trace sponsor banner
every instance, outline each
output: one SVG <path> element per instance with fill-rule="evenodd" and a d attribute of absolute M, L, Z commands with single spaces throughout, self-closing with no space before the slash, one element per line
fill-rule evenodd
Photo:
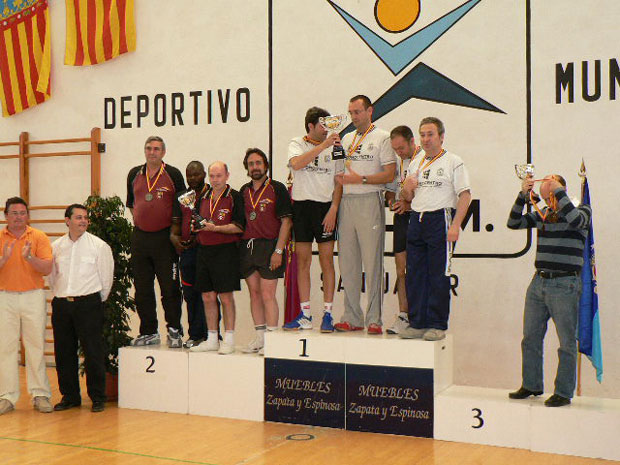
<path fill-rule="evenodd" d="M 433 384 L 433 369 L 427 369 L 379 366 L 355 365 L 347 364 L 346 417 L 346 429 L 350 430 L 404 435 L 433 438 L 433 415 L 434 407 Z"/>
<path fill-rule="evenodd" d="M 265 363 L 265 420 L 270 421 L 340 428 L 344 428 L 345 424 L 345 364 L 277 359 L 266 358 Z"/>

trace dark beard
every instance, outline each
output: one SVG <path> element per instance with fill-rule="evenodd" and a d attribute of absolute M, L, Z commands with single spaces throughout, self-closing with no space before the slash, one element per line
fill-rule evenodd
<path fill-rule="evenodd" d="M 259 180 L 267 173 L 265 172 L 261 172 L 253 171 L 250 175 L 251 179 L 255 180 Z"/>

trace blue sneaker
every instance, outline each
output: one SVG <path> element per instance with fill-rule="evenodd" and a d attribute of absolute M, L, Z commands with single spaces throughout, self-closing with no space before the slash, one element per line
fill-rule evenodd
<path fill-rule="evenodd" d="M 327 312 L 326 311 L 323 315 L 320 331 L 323 333 L 330 333 L 334 332 L 333 318 L 332 317 L 331 313 Z"/>
<path fill-rule="evenodd" d="M 301 311 L 298 316 L 292 321 L 283 325 L 283 330 L 301 330 L 303 329 L 308 330 L 312 330 L 312 317 L 306 317 Z"/>

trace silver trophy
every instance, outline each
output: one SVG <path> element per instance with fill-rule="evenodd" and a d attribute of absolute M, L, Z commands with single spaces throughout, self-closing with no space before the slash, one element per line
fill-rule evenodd
<path fill-rule="evenodd" d="M 515 164 L 515 170 L 516 174 L 519 179 L 524 180 L 529 176 L 534 177 L 535 167 L 533 164 Z M 534 205 L 541 200 L 540 196 L 532 189 L 529 194 L 530 202 Z"/>
<path fill-rule="evenodd" d="M 515 170 L 516 174 L 519 179 L 524 180 L 529 176 L 534 176 L 535 168 L 536 167 L 532 164 L 515 164 Z"/>
<path fill-rule="evenodd" d="M 194 190 L 190 190 L 185 193 L 180 195 L 178 198 L 179 203 L 192 211 L 192 218 L 195 222 L 198 227 L 195 229 L 201 229 L 207 225 L 208 221 L 201 216 L 198 212 L 195 207 L 196 199 L 196 193 Z"/>
<path fill-rule="evenodd" d="M 330 133 L 336 133 L 343 129 L 346 125 L 348 116 L 345 113 L 340 115 L 332 115 L 324 117 L 319 117 L 319 123 Z M 334 145 L 332 152 L 332 160 L 342 160 L 346 158 L 344 150 L 341 145 Z"/>

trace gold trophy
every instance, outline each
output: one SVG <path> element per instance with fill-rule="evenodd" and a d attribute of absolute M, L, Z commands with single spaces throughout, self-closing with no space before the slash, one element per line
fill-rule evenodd
<path fill-rule="evenodd" d="M 208 221 L 201 216 L 198 212 L 195 207 L 196 199 L 196 193 L 194 190 L 190 190 L 185 193 L 180 195 L 178 198 L 179 203 L 183 206 L 190 209 L 192 212 L 192 218 L 195 222 L 198 227 L 195 229 L 202 229 L 207 225 Z"/>
<path fill-rule="evenodd" d="M 339 132 L 346 126 L 348 116 L 345 113 L 340 115 L 332 115 L 324 117 L 319 117 L 319 123 L 328 131 L 328 135 Z M 334 145 L 332 152 L 332 160 L 342 160 L 346 158 L 346 156 L 343 147 L 340 145 Z"/>

